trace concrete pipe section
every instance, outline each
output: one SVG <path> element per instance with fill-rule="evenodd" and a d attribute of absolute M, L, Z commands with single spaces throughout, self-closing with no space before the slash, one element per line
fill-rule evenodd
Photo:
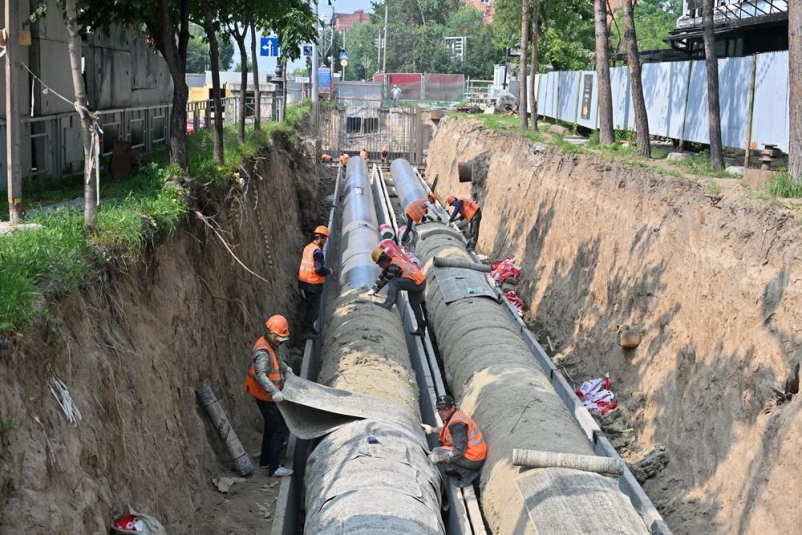
<path fill-rule="evenodd" d="M 426 293 L 430 328 L 434 331 L 444 364 L 446 378 L 460 409 L 473 417 L 479 425 L 488 444 L 488 457 L 481 475 L 481 500 L 486 521 L 494 534 L 572 535 L 576 533 L 645 534 L 649 531 L 629 500 L 620 490 L 616 478 L 595 473 L 560 467 L 542 468 L 525 468 L 512 465 L 513 449 L 520 448 L 548 452 L 594 456 L 592 446 L 546 377 L 502 308 L 495 300 L 460 291 L 459 271 L 471 271 L 434 267 L 434 256 L 453 260 L 470 261 L 460 235 L 442 224 L 434 223 L 422 228 L 417 248 L 428 282 Z"/>
<path fill-rule="evenodd" d="M 375 212 L 364 161 L 353 156 L 348 163 L 344 197 L 341 252 L 343 256 L 340 295 L 330 306 L 331 313 L 325 332 L 318 383 L 357 394 L 367 394 L 378 398 L 384 418 L 359 420 L 342 426 L 320 439 L 307 461 L 306 474 L 306 511 L 305 534 L 373 533 L 414 534 L 441 534 L 445 532 L 440 512 L 441 481 L 438 472 L 428 461 L 426 443 L 420 427 L 419 392 L 407 351 L 405 337 L 397 311 L 385 311 L 363 295 L 376 277 L 378 271 L 369 254 L 378 244 Z"/>

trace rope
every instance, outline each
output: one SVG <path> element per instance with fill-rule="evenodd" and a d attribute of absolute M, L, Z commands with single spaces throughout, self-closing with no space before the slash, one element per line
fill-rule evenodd
<path fill-rule="evenodd" d="M 93 113 L 78 102 L 72 102 L 57 91 L 47 85 L 44 81 L 31 71 L 25 63 L 21 63 L 21 66 L 39 83 L 42 88 L 41 92 L 45 95 L 51 92 L 66 103 L 74 108 L 81 118 L 82 122 L 86 117 L 91 121 L 90 132 L 91 137 L 89 153 L 86 157 L 91 167 L 95 171 L 96 189 L 96 205 L 100 207 L 100 159 L 101 155 L 100 144 L 100 134 L 104 133 L 98 122 L 99 117 L 98 112 Z M 32 84 L 31 101 L 31 116 L 33 116 L 34 102 L 34 84 Z M 85 170 L 85 182 L 88 186 L 92 176 L 91 169 L 87 174 Z"/>

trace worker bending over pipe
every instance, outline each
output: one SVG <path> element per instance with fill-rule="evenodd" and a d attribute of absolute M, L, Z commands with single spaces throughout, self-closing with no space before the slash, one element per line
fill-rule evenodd
<path fill-rule="evenodd" d="M 302 329 L 302 336 L 306 339 L 313 339 L 318 338 L 320 333 L 315 329 L 314 324 L 318 318 L 325 277 L 334 274 L 333 270 L 325 267 L 325 259 L 322 249 L 331 234 L 326 226 L 320 225 L 314 229 L 312 242 L 305 247 L 299 268 L 298 279 L 298 286 L 306 303 L 306 311 L 301 325 Z"/>
<path fill-rule="evenodd" d="M 454 208 L 448 222 L 452 224 L 459 215 L 459 220 L 466 220 L 469 225 L 469 240 L 467 244 L 467 250 L 472 251 L 478 242 L 479 230 L 482 217 L 482 212 L 479 204 L 467 198 L 459 198 L 451 195 L 446 198 L 446 203 Z"/>
<path fill-rule="evenodd" d="M 401 290 L 407 291 L 409 299 L 417 324 L 417 329 L 409 333 L 416 336 L 423 336 L 426 326 L 426 322 L 424 318 L 422 309 L 426 284 L 425 276 L 418 266 L 402 258 L 391 258 L 382 248 L 378 248 L 373 251 L 371 256 L 373 260 L 382 270 L 368 293 L 368 297 L 375 296 L 386 284 L 388 288 L 388 295 L 384 303 L 380 304 L 383 308 L 390 310 L 397 300 L 397 292 Z"/>
<path fill-rule="evenodd" d="M 435 219 L 428 214 L 430 208 L 434 207 L 437 198 L 435 194 L 431 193 L 425 197 L 413 200 L 405 209 L 406 217 L 406 229 L 401 238 L 402 245 L 406 243 L 408 236 L 411 231 L 413 224 L 417 225 L 427 219 Z M 441 216 L 436 216 L 437 221 L 441 221 Z"/>
<path fill-rule="evenodd" d="M 454 477 L 456 485 L 460 487 L 466 487 L 472 484 L 478 476 L 487 454 L 487 447 L 481 431 L 475 421 L 464 413 L 456 409 L 453 398 L 448 395 L 440 395 L 437 400 L 436 407 L 439 417 L 444 423 L 443 427 L 436 428 L 422 422 L 421 426 L 426 434 L 439 433 L 440 447 L 435 447 L 429 455 L 430 461 L 434 464 L 445 464 L 445 474 Z"/>

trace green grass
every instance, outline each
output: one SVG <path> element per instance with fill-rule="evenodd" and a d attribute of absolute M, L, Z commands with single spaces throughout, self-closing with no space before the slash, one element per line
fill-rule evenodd
<path fill-rule="evenodd" d="M 775 174 L 774 179 L 765 185 L 765 190 L 772 196 L 782 198 L 802 198 L 802 180 L 798 181 L 794 181 L 790 180 L 786 171 L 782 170 Z"/>
<path fill-rule="evenodd" d="M 157 239 L 171 237 L 189 215 L 178 193 L 171 185 L 170 178 L 183 174 L 181 169 L 167 165 L 168 155 L 166 150 L 150 155 L 151 163 L 144 165 L 135 176 L 125 180 L 100 181 L 103 203 L 99 212 L 95 230 L 89 235 L 84 228 L 82 208 L 61 209 L 45 214 L 29 215 L 25 222 L 40 224 L 41 228 L 16 231 L 0 238 L 0 331 L 20 330 L 46 311 L 48 302 L 78 288 L 98 275 L 106 262 L 113 262 L 123 266 L 139 259 L 144 245 Z M 296 128 L 308 117 L 309 105 L 286 109 L 286 121 L 280 124 L 265 122 L 261 133 L 248 130 L 244 144 L 237 143 L 235 129 L 229 127 L 225 132 L 226 153 L 224 165 L 214 162 L 212 129 L 206 129 L 189 136 L 190 176 L 200 183 L 213 183 L 216 190 L 227 189 L 243 164 L 264 148 L 270 137 L 278 135 L 293 143 Z M 23 190 L 29 203 L 53 203 L 83 196 L 81 177 L 76 180 L 68 179 L 53 185 L 42 179 L 25 182 Z"/>

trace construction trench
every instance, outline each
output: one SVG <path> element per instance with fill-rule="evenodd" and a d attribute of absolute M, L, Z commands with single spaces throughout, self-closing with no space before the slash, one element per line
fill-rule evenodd
<path fill-rule="evenodd" d="M 440 533 L 714 533 L 794 533 L 800 521 L 802 406 L 798 398 L 772 405 L 772 393 L 802 356 L 801 231 L 793 212 L 756 200 L 735 180 L 694 182 L 597 156 L 561 153 L 557 148 L 486 128 L 474 121 L 445 117 L 431 128 L 426 169 L 414 166 L 348 163 L 360 178 L 351 184 L 344 170 L 312 165 L 312 143 L 304 151 L 277 141 L 247 173 L 229 206 L 210 204 L 203 212 L 214 217 L 239 259 L 264 280 L 246 272 L 207 225 L 193 219 L 178 235 L 157 242 L 141 261 L 113 270 L 52 308 L 32 334 L 0 344 L 0 418 L 17 426 L 0 434 L 0 533 L 103 533 L 128 504 L 159 519 L 170 534 L 375 532 Z M 304 390 L 302 380 L 290 388 L 308 407 L 323 399 L 332 412 L 301 410 L 287 419 L 303 436 L 291 437 L 287 452 L 295 476 L 278 480 L 258 471 L 237 479 L 224 444 L 194 393 L 208 383 L 255 464 L 263 425 L 252 399 L 241 389 L 248 355 L 266 317 L 285 312 L 297 334 L 302 303 L 295 292 L 298 258 L 312 228 L 331 217 L 327 257 L 338 275 L 328 282 L 320 340 L 281 351 L 300 377 L 319 381 L 319 390 Z M 390 313 L 370 302 L 363 293 L 378 269 L 364 256 L 389 232 L 397 236 L 402 204 L 429 191 L 472 197 L 483 206 L 483 223 L 477 251 L 495 260 L 513 256 L 523 271 L 517 290 L 528 306 L 521 319 L 478 271 L 434 266 L 434 256 L 476 263 L 459 235 L 440 222 L 422 225 L 414 252 L 425 267 L 430 338 L 409 336 L 416 325 L 404 296 Z M 435 439 L 419 432 L 419 421 L 435 425 L 434 399 L 445 391 L 481 425 L 490 449 L 477 488 L 460 489 L 439 476 L 424 455 Z M 630 469 L 617 476 L 577 469 L 513 467 L 519 449 L 594 457 L 616 467 L 619 453 Z M 610 374 L 619 408 L 603 418 L 590 417 L 573 394 L 583 380 Z M 45 380 L 52 376 L 63 380 L 84 419 L 68 423 Z M 637 348 L 624 350 L 616 343 L 616 327 L 625 324 L 642 339 Z M 335 188 L 333 211 L 317 203 Z M 346 202 L 348 195 L 366 197 L 369 190 L 372 202 Z"/>

